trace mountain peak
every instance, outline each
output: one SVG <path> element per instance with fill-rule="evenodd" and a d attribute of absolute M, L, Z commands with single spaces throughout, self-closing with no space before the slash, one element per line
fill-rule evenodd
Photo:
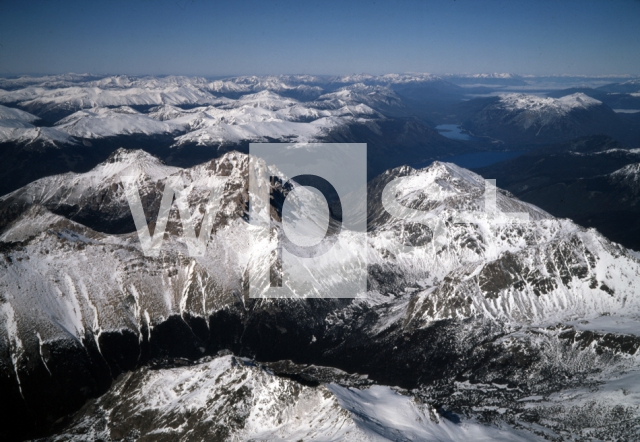
<path fill-rule="evenodd" d="M 126 149 L 121 147 L 115 151 L 102 163 L 97 166 L 88 173 L 97 174 L 104 178 L 108 178 L 118 175 L 145 175 L 155 180 L 161 179 L 179 170 L 179 168 L 168 166 L 160 159 L 141 149 Z"/>
<path fill-rule="evenodd" d="M 594 99 L 582 93 L 576 93 L 559 98 L 543 97 L 530 94 L 518 93 L 500 94 L 500 102 L 507 110 L 523 110 L 536 112 L 545 111 L 553 111 L 563 113 L 567 113 L 575 109 L 585 109 L 589 107 L 603 104 L 598 100 Z"/>
<path fill-rule="evenodd" d="M 558 99 L 559 102 L 568 107 L 573 108 L 580 107 L 584 108 L 596 105 L 601 105 L 602 102 L 591 97 L 581 92 L 580 92 L 562 97 Z"/>
<path fill-rule="evenodd" d="M 160 159 L 145 151 L 141 149 L 129 149 L 122 147 L 120 147 L 109 155 L 109 156 L 104 163 L 131 163 L 137 161 L 155 161 L 161 164 L 165 164 Z"/>
<path fill-rule="evenodd" d="M 640 163 L 633 163 L 625 166 L 621 168 L 610 174 L 612 179 L 621 183 L 633 189 L 636 194 L 640 188 Z"/>
<path fill-rule="evenodd" d="M 479 175 L 452 163 L 437 161 L 435 161 L 426 167 L 420 170 L 439 178 L 450 178 L 464 181 L 472 185 L 484 185 L 484 179 Z"/>

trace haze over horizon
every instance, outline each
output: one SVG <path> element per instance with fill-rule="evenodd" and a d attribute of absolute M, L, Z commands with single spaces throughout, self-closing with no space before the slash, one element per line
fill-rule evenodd
<path fill-rule="evenodd" d="M 357 73 L 426 72 L 441 74 L 500 72 L 535 75 L 640 75 L 640 35 L 637 31 L 640 8 L 639 1 L 589 2 L 495 2 L 479 4 L 467 1 L 422 2 L 385 2 L 360 0 L 344 4 L 332 1 L 319 3 L 269 2 L 248 1 L 207 3 L 195 0 L 189 1 L 87 3 L 67 0 L 60 2 L 3 3 L 0 7 L 0 73 L 5 75 L 80 72 L 139 75 L 191 75 L 210 76 L 289 74 L 323 74 L 340 75 Z"/>

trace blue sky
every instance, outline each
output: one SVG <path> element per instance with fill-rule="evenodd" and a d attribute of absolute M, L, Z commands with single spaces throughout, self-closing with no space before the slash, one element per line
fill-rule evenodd
<path fill-rule="evenodd" d="M 139 74 L 171 74 L 217 76 L 231 75 L 297 73 L 331 74 L 409 72 L 455 73 L 510 72 L 525 74 L 640 74 L 640 1 L 475 1 L 268 1 L 136 0 L 122 1 L 8 1 L 0 2 L 0 74 L 77 72 Z"/>

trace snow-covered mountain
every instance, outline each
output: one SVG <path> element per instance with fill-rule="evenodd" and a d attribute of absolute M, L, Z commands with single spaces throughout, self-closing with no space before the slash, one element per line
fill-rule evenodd
<path fill-rule="evenodd" d="M 306 142 L 319 141 L 328 135 L 331 130 L 352 124 L 365 124 L 384 117 L 363 103 L 349 105 L 345 102 L 340 107 L 323 101 L 303 103 L 291 98 L 284 98 L 270 91 L 264 91 L 246 95 L 236 100 L 223 100 L 216 106 L 192 109 L 169 121 L 176 124 L 183 124 L 190 132 L 176 138 L 176 145 L 192 144 L 201 145 L 217 145 L 227 143 L 238 143 L 244 141 L 261 141 L 276 140 Z"/>
<path fill-rule="evenodd" d="M 65 144 L 72 143 L 75 141 L 69 135 L 53 128 L 41 127 L 36 127 L 32 123 L 37 122 L 39 118 L 27 112 L 21 110 L 0 105 L 0 143 L 18 143 L 27 145 L 34 144 L 55 146 L 59 144 Z"/>
<path fill-rule="evenodd" d="M 0 106 L 4 109 L 0 124 L 0 142 L 8 146 L 0 154 L 0 161 L 7 165 L 0 177 L 0 193 L 6 193 L 40 177 L 67 171 L 87 171 L 120 147 L 145 149 L 175 165 L 190 166 L 234 150 L 247 152 L 250 142 L 361 142 L 370 145 L 369 165 L 372 177 L 389 167 L 478 149 L 443 137 L 422 116 L 422 109 L 417 114 L 400 93 L 408 88 L 410 97 L 416 93 L 439 94 L 438 89 L 455 87 L 442 79 L 426 74 L 331 76 L 293 75 L 234 77 L 214 81 L 198 77 L 102 76 L 70 74 L 57 76 L 0 79 Z"/>
<path fill-rule="evenodd" d="M 476 85 L 494 87 L 525 82 L 521 77 L 498 74 L 439 78 L 428 74 L 323 76 L 293 75 L 225 78 L 70 75 L 0 79 L 0 138 L 5 134 L 3 182 L 15 183 L 0 201 L 0 439 L 51 436 L 56 440 L 136 439 L 429 440 L 559 440 L 564 439 L 633 440 L 640 428 L 640 288 L 640 256 L 593 230 L 559 218 L 498 188 L 494 201 L 482 176 L 438 160 L 420 171 L 401 165 L 468 151 L 481 142 L 458 142 L 441 137 L 427 121 L 437 106 L 451 106 Z M 295 260 L 286 271 L 307 275 L 336 298 L 258 299 L 248 297 L 252 274 L 282 271 L 275 259 L 278 233 L 284 231 L 284 199 L 300 220 L 310 215 L 299 192 L 272 181 L 272 198 L 249 202 L 247 144 L 252 141 L 302 141 L 367 142 L 370 178 L 367 201 L 358 193 L 347 195 L 342 208 L 367 204 L 368 233 L 363 243 L 344 225 L 328 253 L 312 265 L 305 257 Z M 451 115 L 466 115 L 465 126 L 478 136 L 510 143 L 539 143 L 611 127 L 631 139 L 634 132 L 604 103 L 579 92 L 556 98 L 511 94 L 463 102 Z M 638 194 L 638 152 L 609 139 L 600 144 L 584 141 L 544 147 L 531 170 L 559 169 L 581 184 L 563 183 L 574 197 L 581 191 L 597 205 L 635 204 Z M 179 211 L 172 207 L 159 256 L 144 255 L 120 177 L 133 175 L 149 228 L 154 234 L 164 187 L 178 179 L 185 185 L 189 209 L 198 232 L 209 208 L 213 224 L 204 256 L 190 256 Z M 251 208 L 272 216 L 273 236 L 259 237 L 249 222 Z M 366 292 L 346 287 L 364 261 L 368 263 Z M 397 212 L 430 216 L 428 223 L 396 219 Z M 294 294 L 309 293 L 285 279 Z M 346 263 L 338 270 L 328 264 L 339 257 Z M 548 174 L 527 184 L 543 187 Z M 513 175 L 526 180 L 522 169 Z"/>
<path fill-rule="evenodd" d="M 36 127 L 27 123 L 14 120 L 0 120 L 0 143 L 19 143 L 28 146 L 32 144 L 56 146 L 62 144 L 70 144 L 76 141 L 66 133 L 53 128 L 43 127 Z"/>
<path fill-rule="evenodd" d="M 21 110 L 7 107 L 0 105 L 0 120 L 14 120 L 21 121 L 27 123 L 32 123 L 38 120 L 38 117 Z"/>
<path fill-rule="evenodd" d="M 510 144 L 537 144 L 567 141 L 581 136 L 603 134 L 612 136 L 632 146 L 640 144 L 640 134 L 634 126 L 601 102 L 579 92 L 559 98 L 543 97 L 526 94 L 504 94 L 497 97 L 475 99 L 460 105 L 466 120 L 463 125 L 474 134 Z"/>
<path fill-rule="evenodd" d="M 320 96 L 318 100 L 323 101 L 322 105 L 338 108 L 345 106 L 353 106 L 363 104 L 376 109 L 386 109 L 404 106 L 400 97 L 388 87 L 384 86 L 368 86 L 362 83 L 357 83 L 352 85 L 341 88 L 333 92 Z"/>
<path fill-rule="evenodd" d="M 102 108 L 98 107 L 76 112 L 69 116 L 62 119 L 56 123 L 56 129 L 79 138 L 100 138 L 121 135 L 140 134 L 149 135 L 166 133 L 183 132 L 182 126 L 156 120 L 138 112 L 128 106 L 113 108 Z"/>
<path fill-rule="evenodd" d="M 507 73 L 482 73 L 480 74 L 473 74 L 459 75 L 457 76 L 468 78 L 489 78 L 504 79 L 523 78 L 517 74 Z"/>
<path fill-rule="evenodd" d="M 20 76 L 13 78 L 0 78 L 0 88 L 6 90 L 20 89 L 28 86 L 37 85 L 44 87 L 59 87 L 70 86 L 77 83 L 86 82 L 103 78 L 105 76 L 98 76 L 87 74 L 80 74 L 68 73 L 70 74 L 48 75 L 38 77 L 30 76 Z"/>
<path fill-rule="evenodd" d="M 422 321 L 480 315 L 509 322 L 547 324 L 566 321 L 571 316 L 585 317 L 588 310 L 596 316 L 606 313 L 623 313 L 637 297 L 638 293 L 628 285 L 638 274 L 637 262 L 633 254 L 621 252 L 593 230 L 583 230 L 567 220 L 557 220 L 539 209 L 516 200 L 507 194 L 497 193 L 497 206 L 500 211 L 528 213 L 530 222 L 526 224 L 508 224 L 496 227 L 477 214 L 473 226 L 466 224 L 448 224 L 446 246 L 442 248 L 429 248 L 411 254 L 414 272 L 422 261 L 431 268 L 426 278 L 437 276 L 438 284 L 431 285 L 412 300 L 412 314 Z M 453 220 L 459 212 L 480 212 L 485 204 L 481 199 L 484 187 L 481 177 L 447 163 L 435 163 L 425 171 L 401 171 L 408 177 L 396 198 L 410 207 L 429 211 L 444 220 Z M 387 230 L 403 231 L 402 222 L 386 221 L 372 232 L 373 237 Z M 620 298 L 609 287 L 627 278 L 619 287 Z M 388 265 L 390 259 L 380 260 L 380 266 Z M 613 276 L 617 270 L 628 276 Z M 436 185 L 444 190 L 435 193 Z M 385 213 L 377 208 L 373 213 Z M 374 225 L 382 222 L 374 219 Z M 497 278 L 495 272 L 504 275 Z"/>
<path fill-rule="evenodd" d="M 387 254 L 389 237 L 403 232 L 404 222 L 386 217 L 372 220 L 370 263 L 392 269 L 399 267 L 404 280 L 415 282 L 421 280 L 431 302 L 436 296 L 431 289 L 456 271 L 473 273 L 473 278 L 465 279 L 468 289 L 463 293 L 469 303 L 460 305 L 465 311 L 464 316 L 480 313 L 504 320 L 517 322 L 564 321 L 575 316 L 620 312 L 633 305 L 635 289 L 627 284 L 636 276 L 636 270 L 624 271 L 635 266 L 633 256 L 610 247 L 595 231 L 585 231 L 566 220 L 555 220 L 547 213 L 499 193 L 497 207 L 506 212 L 527 212 L 532 220 L 531 225 L 508 225 L 495 229 L 478 221 L 477 225 L 453 224 L 448 226 L 447 246 L 443 249 L 428 247 L 411 253 L 411 269 L 403 267 L 408 264 L 398 256 L 396 264 Z M 179 175 L 191 186 L 193 195 L 206 195 L 205 186 L 216 181 L 216 170 L 226 167 L 230 176 L 234 176 L 233 184 L 227 183 L 225 189 L 234 189 L 219 209 L 226 219 L 243 216 L 244 206 L 236 199 L 246 197 L 246 156 L 236 153 L 228 154 L 205 165 L 186 170 L 165 166 L 144 151 L 128 152 L 123 150 L 117 152 L 106 162 L 86 174 L 68 174 L 44 178 L 1 198 L 5 224 L 30 205 L 39 205 L 103 231 L 108 230 L 109 223 L 120 225 L 129 217 L 129 207 L 119 180 L 120 175 L 136 175 L 140 184 L 142 199 L 147 201 L 150 220 L 154 217 L 163 182 L 168 176 Z M 396 172 L 406 177 L 398 200 L 415 208 L 426 209 L 443 220 L 453 219 L 457 212 L 482 210 L 484 183 L 480 177 L 450 164 L 436 163 L 420 173 L 404 167 Z M 495 282 L 487 274 L 494 270 L 490 263 L 506 259 L 514 269 L 528 274 L 521 279 L 511 276 L 497 287 L 486 285 L 483 281 Z M 564 264 L 556 261 L 558 251 L 573 243 L 580 244 L 579 249 L 569 248 L 576 255 L 567 280 L 562 278 Z M 426 318 L 430 320 L 458 315 L 455 311 L 448 311 L 447 301 L 443 299 L 442 312 L 435 310 Z M 2 238 L 16 238 L 15 226 L 11 223 Z M 551 304 L 545 305 L 539 297 L 541 292 L 550 293 Z M 435 199 L 424 189 L 443 187 Z M 570 282 L 574 271 L 586 277 L 579 282 Z M 254 259 L 259 249 L 252 251 L 250 245 L 244 254 Z M 485 302 L 503 292 L 507 297 L 500 301 Z M 524 297 L 514 304 L 508 297 L 514 294 Z M 564 299 L 564 308 L 558 309 L 555 299 Z M 373 212 L 381 214 L 387 213 L 378 207 Z M 527 237 L 536 238 L 535 243 L 528 243 Z M 190 203 L 195 204 L 203 199 L 192 199 Z M 430 233 L 426 230 L 421 233 L 427 238 Z M 589 293 L 593 293 L 593 298 L 584 298 Z M 614 262 L 613 269 L 604 270 Z M 561 254 L 566 259 L 568 249 Z M 419 237 L 420 228 L 413 232 Z M 129 232 L 134 229 L 129 221 Z"/>
<path fill-rule="evenodd" d="M 554 217 L 499 190 L 495 206 L 502 212 L 527 212 L 530 222 L 497 224 L 483 217 L 485 185 L 481 177 L 451 164 L 437 162 L 425 169 L 395 168 L 369 183 L 370 230 L 365 250 L 369 263 L 369 291 L 358 299 L 277 300 L 247 298 L 247 277 L 256 266 L 269 265 L 270 245 L 253 241 L 247 221 L 247 156 L 234 152 L 188 170 L 168 167 L 142 151 L 120 151 L 90 172 L 41 179 L 1 199 L 2 230 L 0 360 L 2 388 L 13 407 L 3 409 L 2 418 L 34 424 L 23 416 L 30 409 L 41 429 L 64 414 L 77 410 L 88 398 L 106 392 L 113 377 L 156 358 L 181 357 L 194 361 L 223 349 L 262 361 L 286 360 L 331 367 L 369 377 L 368 385 L 315 376 L 314 389 L 301 387 L 309 378 L 296 367 L 280 368 L 277 376 L 226 357 L 160 373 L 141 369 L 116 384 L 108 394 L 81 412 L 65 431 L 88 439 L 100 432 L 144 431 L 128 418 L 139 411 L 151 423 L 173 418 L 178 425 L 208 410 L 240 419 L 232 429 L 222 421 L 204 421 L 198 432 L 226 428 L 239 438 L 259 437 L 258 426 L 286 438 L 305 437 L 298 420 L 311 423 L 315 415 L 299 413 L 303 403 L 326 408 L 327 433 L 338 431 L 337 418 L 355 435 L 376 435 L 391 439 L 437 435 L 459 440 L 472 434 L 498 437 L 498 428 L 469 423 L 468 419 L 494 425 L 530 440 L 562 434 L 587 432 L 602 439 L 630 437 L 640 419 L 634 381 L 638 368 L 640 293 L 635 283 L 640 275 L 639 257 L 595 232 Z M 207 199 L 207 186 L 222 186 L 223 192 L 205 257 L 187 257 L 177 213 L 171 214 L 164 251 L 156 258 L 143 256 L 136 233 L 105 233 L 130 213 L 117 176 L 136 174 L 147 216 L 152 225 L 165 179 L 178 174 L 190 190 L 189 205 L 192 212 Z M 401 205 L 429 212 L 444 222 L 443 237 L 434 242 L 432 228 L 394 218 L 381 208 L 381 191 L 393 180 L 401 180 L 393 194 Z M 206 402 L 222 391 L 246 391 L 247 396 L 228 396 L 231 402 Z M 386 402 L 395 404 L 406 427 L 379 409 Z M 301 398 L 278 396 L 281 389 L 298 389 Z M 476 219 L 460 224 L 459 215 L 473 212 Z M 397 394 L 383 385 L 397 385 L 411 391 Z M 185 393 L 177 402 L 164 395 L 177 391 Z M 49 401 L 55 397 L 66 405 L 52 409 Z M 277 405 L 260 410 L 262 398 Z M 411 251 L 397 246 L 398 242 L 419 247 Z M 601 397 L 595 408 L 589 404 L 590 397 Z M 218 387 L 211 379 L 227 379 Z"/>
<path fill-rule="evenodd" d="M 78 138 L 101 138 L 122 135 L 138 134 L 149 135 L 166 133 L 183 132 L 183 128 L 179 125 L 158 121 L 140 113 L 128 106 L 123 106 L 115 108 L 102 108 L 98 107 L 79 111 L 64 118 L 56 123 L 56 129 Z"/>
<path fill-rule="evenodd" d="M 514 111 L 521 110 L 530 112 L 541 119 L 551 116 L 564 116 L 576 109 L 587 109 L 592 106 L 602 105 L 601 102 L 581 93 L 577 93 L 556 99 L 548 97 L 541 97 L 533 95 L 521 94 L 505 94 L 500 96 L 500 103 L 505 109 Z"/>
<path fill-rule="evenodd" d="M 0 90 L 0 103 L 16 103 L 23 108 L 42 116 L 55 115 L 61 115 L 83 109 L 88 109 L 93 107 L 174 104 L 206 104 L 216 98 L 209 93 L 190 85 L 184 86 L 175 86 L 171 85 L 154 88 L 136 88 L 103 89 L 96 87 L 84 87 L 76 86 L 65 88 L 46 89 L 41 87 L 31 86 L 24 89 L 9 91 Z"/>
<path fill-rule="evenodd" d="M 444 78 L 452 83 L 466 87 L 483 86 L 495 87 L 516 86 L 523 86 L 527 85 L 525 78 L 519 75 L 511 73 L 483 73 L 479 74 L 455 74 L 445 75 Z"/>
<path fill-rule="evenodd" d="M 611 180 L 616 182 L 628 188 L 631 194 L 636 195 L 640 193 L 640 163 L 634 163 L 625 166 L 610 174 Z"/>
<path fill-rule="evenodd" d="M 209 91 L 223 91 L 222 85 L 217 89 L 203 79 L 182 77 L 155 78 L 151 77 L 135 78 L 120 76 L 88 81 L 77 86 L 48 88 L 35 86 L 14 90 L 0 90 L 0 102 L 9 103 L 31 110 L 47 118 L 53 115 L 64 116 L 55 123 L 55 129 L 77 137 L 89 139 L 138 134 L 162 134 L 183 133 L 175 139 L 177 144 L 215 145 L 250 141 L 287 140 L 311 141 L 320 139 L 336 127 L 385 118 L 368 105 L 385 107 L 402 106 L 401 99 L 386 87 L 358 84 L 347 86 L 332 94 L 314 94 L 318 101 L 306 102 L 278 94 L 288 90 L 282 82 L 289 77 L 243 77 L 221 82 L 235 85 L 236 99 L 214 96 Z M 147 108 L 155 106 L 146 113 L 130 107 Z M 5 126 L 13 128 L 17 123 L 5 122 Z M 13 108 L 14 116 L 21 110 Z"/>
<path fill-rule="evenodd" d="M 616 83 L 599 87 L 598 90 L 600 90 L 614 94 L 636 94 L 636 97 L 640 92 L 640 79 L 634 79 L 619 83 Z"/>
<path fill-rule="evenodd" d="M 280 94 L 308 100 L 315 98 L 322 94 L 323 89 L 319 84 L 326 83 L 323 79 L 316 76 L 288 75 L 286 76 L 268 76 L 264 77 L 254 76 L 239 77 L 222 80 L 218 80 L 208 83 L 206 88 L 213 93 L 228 96 L 234 96 L 265 91 L 271 91 Z"/>
<path fill-rule="evenodd" d="M 269 91 L 307 101 L 336 90 L 346 85 L 362 83 L 372 86 L 378 85 L 387 86 L 410 84 L 418 84 L 445 83 L 441 78 L 430 74 L 390 74 L 378 76 L 365 75 L 329 76 L 294 75 L 232 77 L 226 79 L 211 81 L 198 77 L 164 77 L 98 76 L 69 74 L 69 75 L 38 77 L 24 77 L 0 80 L 0 103 L 18 103 L 22 106 L 49 112 L 66 101 L 68 108 L 77 110 L 100 106 L 107 106 L 179 104 L 206 104 L 219 95 L 237 98 L 243 95 L 265 91 Z"/>
<path fill-rule="evenodd" d="M 215 358 L 207 357 L 195 364 L 158 370 L 144 369 L 127 374 L 104 396 L 92 402 L 81 411 L 63 434 L 53 437 L 52 441 L 82 441 L 118 438 L 121 434 L 135 437 L 210 440 L 353 441 L 424 440 L 455 441 L 473 439 L 479 441 L 515 441 L 538 440 L 523 432 L 482 425 L 471 420 L 460 425 L 440 416 L 433 408 L 415 401 L 407 392 L 382 386 L 372 386 L 365 389 L 351 388 L 332 383 L 324 385 L 306 385 L 290 378 L 277 376 L 268 368 L 244 358 L 222 356 Z"/>
<path fill-rule="evenodd" d="M 142 199 L 150 213 L 149 217 L 153 220 L 157 211 L 162 193 L 161 185 L 166 178 L 173 175 L 185 175 L 182 169 L 165 165 L 155 157 L 141 150 L 131 151 L 119 149 L 105 161 L 87 173 L 67 173 L 43 178 L 0 198 L 5 202 L 3 213 L 4 226 L 12 218 L 11 213 L 15 216 L 31 205 L 43 206 L 56 213 L 61 214 L 72 220 L 76 220 L 100 230 L 110 232 L 130 232 L 134 229 L 121 181 L 120 176 L 136 176 Z M 246 161 L 245 157 L 236 153 L 230 153 L 225 156 L 221 163 L 214 160 L 206 166 L 195 167 L 188 172 L 189 180 L 202 188 L 198 191 L 206 194 L 204 187 L 212 184 L 215 180 L 214 176 L 222 164 L 233 164 Z"/>

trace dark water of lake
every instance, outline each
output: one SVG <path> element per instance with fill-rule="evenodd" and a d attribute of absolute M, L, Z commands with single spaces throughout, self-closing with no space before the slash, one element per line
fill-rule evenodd
<path fill-rule="evenodd" d="M 523 155 L 527 151 L 506 151 L 502 152 L 480 152 L 437 158 L 438 161 L 453 163 L 464 168 L 471 169 L 484 167 L 498 162 L 503 161 Z M 431 164 L 435 160 L 431 160 L 424 162 L 410 165 L 415 168 L 423 168 Z"/>
<path fill-rule="evenodd" d="M 527 151 L 503 151 L 501 152 L 477 152 L 453 156 L 436 158 L 440 161 L 453 163 L 459 166 L 469 169 L 479 168 L 520 156 Z M 442 124 L 434 127 L 440 134 L 448 138 L 461 141 L 476 141 L 479 139 L 463 132 L 459 124 Z M 410 165 L 415 168 L 422 168 L 431 164 L 434 160 L 427 161 L 413 164 Z"/>

